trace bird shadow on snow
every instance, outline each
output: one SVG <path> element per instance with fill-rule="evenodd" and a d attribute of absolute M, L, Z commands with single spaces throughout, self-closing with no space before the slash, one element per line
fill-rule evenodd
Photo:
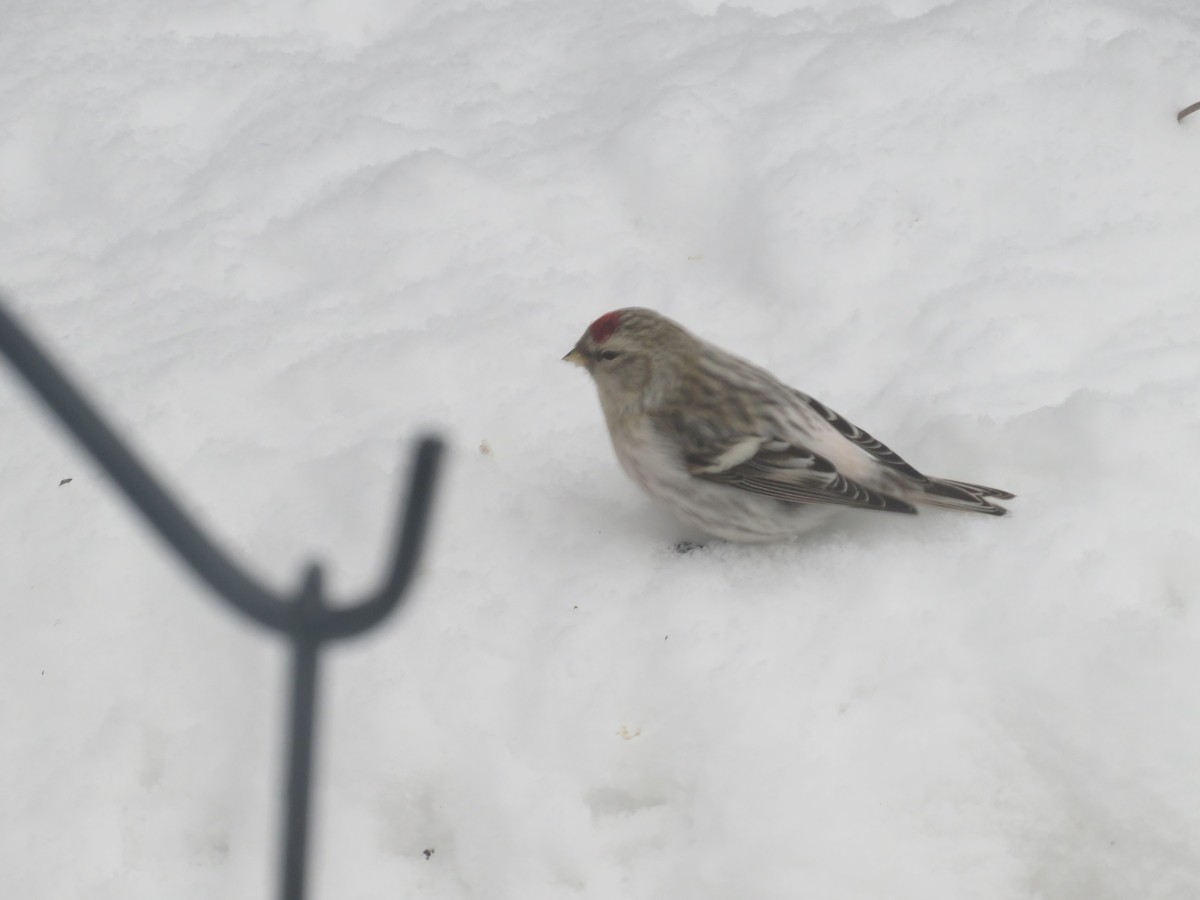
<path fill-rule="evenodd" d="M 852 510 L 834 510 L 826 520 L 811 530 L 786 540 L 760 543 L 737 543 L 709 536 L 673 519 L 665 512 L 661 513 L 657 525 L 643 529 L 653 538 L 664 543 L 669 550 L 683 557 L 718 552 L 759 553 L 770 556 L 805 554 L 834 548 L 859 547 L 863 552 L 891 545 L 909 544 L 933 537 L 943 539 L 955 520 L 963 524 L 967 521 L 961 514 L 946 510 L 922 510 L 917 516 Z M 986 524 L 998 525 L 993 518 Z"/>

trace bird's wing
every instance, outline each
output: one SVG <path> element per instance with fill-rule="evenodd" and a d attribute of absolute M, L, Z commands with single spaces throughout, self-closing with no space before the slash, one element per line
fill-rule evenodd
<path fill-rule="evenodd" d="M 919 484 L 926 485 L 932 480 L 917 470 L 887 446 L 814 398 L 797 390 L 793 390 L 796 396 L 828 422 L 843 436 L 866 452 L 882 464 Z"/>
<path fill-rule="evenodd" d="M 835 504 L 857 508 L 916 514 L 916 509 L 904 501 L 868 488 L 840 473 L 830 461 L 808 449 L 782 440 L 765 440 L 758 437 L 745 436 L 703 449 L 694 448 L 685 456 L 690 472 L 696 477 L 787 502 Z"/>
<path fill-rule="evenodd" d="M 918 471 L 888 447 L 814 398 L 793 389 L 796 396 L 828 422 L 845 438 L 861 448 L 884 466 L 903 475 L 922 489 L 927 503 L 956 509 L 969 508 L 1003 516 L 1004 510 L 989 502 L 990 499 L 1005 500 L 1015 498 L 1012 493 L 999 489 L 946 479 L 931 478 Z"/>

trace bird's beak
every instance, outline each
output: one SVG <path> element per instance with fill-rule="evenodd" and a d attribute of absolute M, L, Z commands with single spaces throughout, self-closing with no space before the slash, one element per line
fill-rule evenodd
<path fill-rule="evenodd" d="M 588 359 L 577 345 L 561 359 L 563 360 L 585 368 L 590 368 Z"/>

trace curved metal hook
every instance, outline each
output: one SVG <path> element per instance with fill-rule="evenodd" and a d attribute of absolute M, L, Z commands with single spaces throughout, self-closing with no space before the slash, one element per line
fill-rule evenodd
<path fill-rule="evenodd" d="M 331 607 L 319 593 L 304 604 L 298 602 L 306 589 L 301 586 L 293 597 L 277 596 L 238 566 L 207 537 L 161 484 L 116 435 L 74 385 L 7 311 L 0 295 L 0 350 L 73 434 L 109 474 L 139 510 L 185 562 L 229 604 L 263 626 L 289 635 L 307 637 L 318 643 L 360 634 L 378 623 L 395 608 L 411 578 L 420 553 L 443 446 L 439 439 L 427 435 L 420 441 L 409 478 L 408 495 L 403 504 L 393 554 L 381 586 L 356 605 Z M 303 583 L 320 585 L 319 568 L 312 566 Z"/>

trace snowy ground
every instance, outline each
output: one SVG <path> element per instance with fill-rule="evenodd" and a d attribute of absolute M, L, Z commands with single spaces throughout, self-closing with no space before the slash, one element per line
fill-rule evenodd
<path fill-rule="evenodd" d="M 0 23 L 0 280 L 29 324 L 63 357 L 211 527 L 272 584 L 290 586 L 310 553 L 334 563 L 333 588 L 348 597 L 374 582 L 408 442 L 424 427 L 441 428 L 454 446 L 422 579 L 405 614 L 369 639 L 338 649 L 329 668 L 314 877 L 316 898 L 815 898 L 819 900 L 1181 900 L 1200 896 L 1200 475 L 1200 115 L 1177 125 L 1174 111 L 1200 97 L 1200 11 L 1192 0 L 925 0 L 457 2 L 16 2 Z M 226 614 L 171 560 L 5 368 L 0 366 L 0 896 L 17 898 L 264 898 L 272 891 L 284 657 L 275 643 Z M 655 307 L 826 401 L 929 471 L 1018 492 L 1007 520 L 947 515 L 851 520 L 799 545 L 670 551 L 681 532 L 628 485 L 612 458 L 591 384 L 558 360 L 597 313 L 632 303 Z"/>

